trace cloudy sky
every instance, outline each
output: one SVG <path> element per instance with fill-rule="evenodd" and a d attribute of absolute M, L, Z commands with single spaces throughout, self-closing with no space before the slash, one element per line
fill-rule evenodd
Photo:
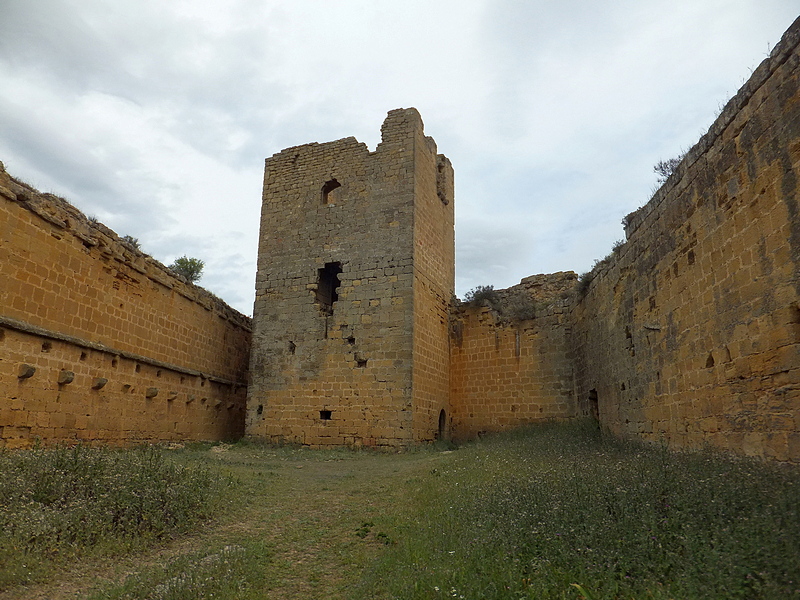
<path fill-rule="evenodd" d="M 586 271 L 622 237 L 621 217 L 648 201 L 656 182 L 653 165 L 692 146 L 800 12 L 797 0 L 346 0 L 0 0 L 0 158 L 8 171 L 44 191 L 55 192 L 118 232 L 139 238 L 143 249 L 166 264 L 183 254 L 206 260 L 206 274 L 200 283 L 246 314 L 252 314 L 263 159 L 286 147 L 353 136 L 375 148 L 388 109 L 416 106 L 440 151 L 450 157 L 456 170 L 457 294 L 479 285 L 506 287 L 531 274 L 565 270 Z"/>

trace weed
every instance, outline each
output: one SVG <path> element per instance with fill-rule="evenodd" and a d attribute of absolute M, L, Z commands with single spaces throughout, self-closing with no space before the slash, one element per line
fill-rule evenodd
<path fill-rule="evenodd" d="M 378 597 L 415 598 L 439 597 L 434 591 L 455 589 L 466 597 L 495 598 L 767 598 L 797 597 L 800 585 L 800 471 L 708 453 L 680 454 L 608 438 L 589 422 L 573 425 L 546 425 L 509 435 L 490 437 L 461 449 L 446 466 L 438 467 L 438 476 L 429 476 L 412 501 L 415 507 L 395 545 L 389 547 L 374 570 L 365 577 L 363 589 L 379 590 Z"/>
<path fill-rule="evenodd" d="M 210 515 L 209 502 L 213 479 L 207 469 L 186 468 L 167 460 L 159 449 L 144 446 L 134 451 L 100 450 L 77 446 L 73 448 L 37 449 L 16 452 L 0 451 L 0 476 L 4 484 L 0 489 L 0 564 L 5 563 L 6 569 L 0 571 L 0 589 L 12 584 L 36 579 L 47 561 L 92 551 L 111 552 L 134 547 L 185 529 Z"/>
<path fill-rule="evenodd" d="M 680 156 L 666 160 L 667 161 L 661 160 L 653 167 L 654 172 L 658 175 L 659 184 L 665 182 L 674 171 L 680 163 L 683 157 L 683 154 Z"/>
<path fill-rule="evenodd" d="M 134 237 L 130 235 L 126 235 L 121 238 L 122 243 L 136 250 L 141 250 L 141 246 L 138 238 Z"/>
<path fill-rule="evenodd" d="M 359 538 L 363 539 L 367 537 L 371 531 L 371 528 L 374 527 L 374 523 L 370 521 L 371 522 L 363 522 L 361 526 L 356 529 L 355 533 Z"/>
<path fill-rule="evenodd" d="M 245 545 L 228 545 L 215 552 L 185 556 L 171 562 L 164 566 L 154 567 L 128 577 L 120 584 L 107 585 L 97 589 L 89 596 L 89 600 L 192 600 L 208 598 L 238 600 L 249 598 L 260 598 L 265 576 L 263 567 L 268 557 L 263 545 L 247 541 Z"/>
<path fill-rule="evenodd" d="M 588 292 L 590 285 L 593 280 L 595 276 L 594 271 L 589 271 L 580 274 L 577 280 L 577 291 L 580 296 L 585 296 Z"/>

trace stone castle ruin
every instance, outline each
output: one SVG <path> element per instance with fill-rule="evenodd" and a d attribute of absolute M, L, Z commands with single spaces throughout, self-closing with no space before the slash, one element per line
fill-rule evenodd
<path fill-rule="evenodd" d="M 587 274 L 561 273 L 532 276 L 477 303 L 454 301 L 453 167 L 427 135 L 416 109 L 391 110 L 382 127 L 382 140 L 374 152 L 352 138 L 285 149 L 266 161 L 253 321 L 179 277 L 61 199 L 33 189 L 0 169 L 0 443 L 8 447 L 26 447 L 37 440 L 106 443 L 252 437 L 307 445 L 400 448 L 444 437 L 464 439 L 541 420 L 592 416 L 617 435 L 633 436 L 679 448 L 712 447 L 783 461 L 800 460 L 800 22 L 799 18 L 651 200 L 625 219 L 626 241 Z"/>
<path fill-rule="evenodd" d="M 400 446 L 434 438 L 449 413 L 448 308 L 454 293 L 454 245 L 453 170 L 448 159 L 437 153 L 435 141 L 424 135 L 422 121 L 416 109 L 390 111 L 382 129 L 382 141 L 373 153 L 353 138 L 290 148 L 266 160 L 250 370 L 247 434 L 311 445 L 363 445 Z"/>

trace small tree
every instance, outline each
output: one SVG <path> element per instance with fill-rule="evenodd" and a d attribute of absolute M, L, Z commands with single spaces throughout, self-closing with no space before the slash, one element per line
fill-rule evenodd
<path fill-rule="evenodd" d="M 192 258 L 185 256 L 176 259 L 168 268 L 174 272 L 186 278 L 191 282 L 196 282 L 202 277 L 202 273 L 204 266 L 204 261 L 196 258 Z"/>

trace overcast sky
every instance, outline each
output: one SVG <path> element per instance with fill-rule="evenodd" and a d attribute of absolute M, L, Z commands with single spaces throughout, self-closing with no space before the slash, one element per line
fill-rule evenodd
<path fill-rule="evenodd" d="M 647 201 L 657 181 L 652 166 L 692 146 L 800 12 L 797 0 L 341 0 L 0 0 L 0 157 L 9 172 L 44 191 L 58 193 L 120 234 L 138 237 L 144 250 L 167 265 L 183 253 L 206 261 L 202 285 L 244 313 L 252 315 L 263 160 L 286 147 L 354 136 L 374 150 L 387 110 L 416 106 L 440 151 L 452 160 L 456 174 L 457 295 L 479 284 L 505 288 L 532 274 L 565 270 L 584 271 L 609 252 L 614 241 L 624 237 L 620 219 Z"/>

